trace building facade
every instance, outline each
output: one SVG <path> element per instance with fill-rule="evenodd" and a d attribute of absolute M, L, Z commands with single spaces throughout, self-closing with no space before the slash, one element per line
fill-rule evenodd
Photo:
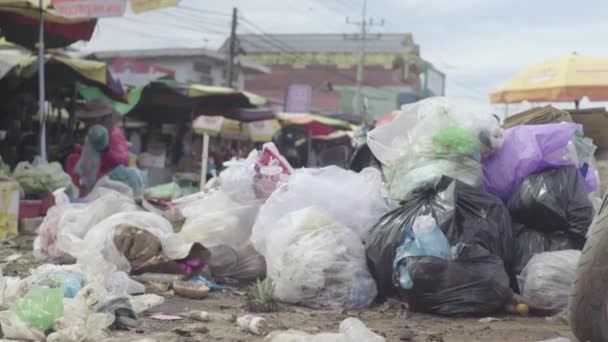
<path fill-rule="evenodd" d="M 285 105 L 287 89 L 294 85 L 306 86 L 310 87 L 310 110 L 323 113 L 353 113 L 356 84 L 356 71 L 359 58 L 359 41 L 339 34 L 286 34 L 258 35 L 238 35 L 239 48 L 244 54 L 240 56 L 242 60 L 268 66 L 270 73 L 248 74 L 245 79 L 245 86 L 248 90 Z M 444 94 L 445 75 L 421 58 L 419 46 L 414 43 L 412 34 L 384 34 L 376 36 L 371 35 L 366 44 L 366 57 L 364 67 L 363 93 L 361 106 L 366 102 L 369 115 L 378 116 L 396 109 L 403 104 L 413 102 L 427 96 Z M 228 45 L 227 41 L 219 51 L 225 51 Z"/>
<path fill-rule="evenodd" d="M 180 82 L 194 83 L 217 86 L 227 86 L 227 70 L 225 54 L 210 50 L 195 48 L 176 48 L 174 49 L 159 49 L 137 50 L 111 51 L 96 52 L 92 56 L 98 59 L 106 61 L 111 67 L 111 71 L 114 77 L 120 80 L 124 85 L 139 86 L 144 85 L 155 79 L 167 76 L 173 77 Z M 233 87 L 243 89 L 245 85 L 245 75 L 270 72 L 268 68 L 252 62 L 244 61 L 237 64 L 233 73 Z"/>

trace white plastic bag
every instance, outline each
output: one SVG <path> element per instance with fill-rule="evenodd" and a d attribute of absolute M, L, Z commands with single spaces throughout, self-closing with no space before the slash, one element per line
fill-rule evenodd
<path fill-rule="evenodd" d="M 133 199 L 120 194 L 114 191 L 104 189 L 98 198 L 87 204 L 71 204 L 63 191 L 55 192 L 55 198 L 56 204 L 49 211 L 38 231 L 38 236 L 34 244 L 34 254 L 38 260 L 48 262 L 59 262 L 67 260 L 65 252 L 57 248 L 56 242 L 61 235 L 70 235 L 81 238 L 94 226 L 106 218 L 116 213 L 123 212 L 134 211 L 138 208 Z"/>
<path fill-rule="evenodd" d="M 375 281 L 367 269 L 364 246 L 360 239 L 352 230 L 345 227 L 316 208 L 306 208 L 288 214 L 274 224 L 278 229 L 273 229 L 273 233 L 268 237 L 266 254 L 267 276 L 274 282 L 276 295 L 281 301 L 317 308 L 361 308 L 370 305 L 375 298 L 377 293 Z"/>
<path fill-rule="evenodd" d="M 386 212 L 387 207 L 381 193 L 382 185 L 380 172 L 372 168 L 364 169 L 360 174 L 334 166 L 330 166 L 322 169 L 299 169 L 289 177 L 288 183 L 275 191 L 261 208 L 252 230 L 251 240 L 256 248 L 262 255 L 266 254 L 266 239 L 282 227 L 274 224 L 286 214 L 305 208 L 313 206 L 319 209 L 353 231 L 362 239 L 366 238 L 369 228 Z"/>
<path fill-rule="evenodd" d="M 8 339 L 12 339 L 20 341 L 43 341 L 47 338 L 44 333 L 37 329 L 28 327 L 24 321 L 20 319 L 18 315 L 12 311 L 2 311 L 0 314 L 0 325 L 2 330 L 3 338 Z"/>
<path fill-rule="evenodd" d="M 528 263 L 522 272 L 517 278 L 522 296 L 529 300 L 534 304 L 546 309 L 553 310 L 557 312 L 563 309 L 567 306 L 571 285 L 575 279 L 576 271 L 581 252 L 577 250 L 562 250 L 564 251 L 547 252 L 534 255 Z"/>
<path fill-rule="evenodd" d="M 256 200 L 256 195 L 254 189 L 255 165 L 259 154 L 254 149 L 249 155 L 247 159 L 242 159 L 240 160 L 234 159 L 224 163 L 227 168 L 220 173 L 219 176 L 222 192 L 223 191 L 236 201 L 243 203 L 251 202 Z"/>
<path fill-rule="evenodd" d="M 455 107 L 445 97 L 426 99 L 412 105 L 404 106 L 401 116 L 394 121 L 371 131 L 368 135 L 368 144 L 372 152 L 383 164 L 389 198 L 399 201 L 405 199 L 413 191 L 428 184 L 433 183 L 442 176 L 449 176 L 476 187 L 481 185 L 482 178 L 481 157 L 492 153 L 503 144 L 502 130 L 497 120 L 489 114 L 472 113 Z"/>
<path fill-rule="evenodd" d="M 174 234 L 172 225 L 164 218 L 157 214 L 147 212 L 134 211 L 115 214 L 102 221 L 89 230 L 84 239 L 84 243 L 87 247 L 101 252 L 105 259 L 117 267 L 118 270 L 126 272 L 130 271 L 130 265 L 128 261 L 117 249 L 114 243 L 114 236 L 118 228 L 125 226 L 146 230 L 158 238 L 164 249 L 168 237 Z"/>
<path fill-rule="evenodd" d="M 181 230 L 178 234 L 184 241 L 193 243 L 196 242 L 208 247 L 224 244 L 237 248 L 248 242 L 250 237 L 252 228 L 262 202 L 256 200 L 242 204 L 231 199 L 227 194 L 220 190 L 209 193 L 208 195 L 199 200 L 192 202 L 182 209 L 182 213 L 186 220 Z"/>

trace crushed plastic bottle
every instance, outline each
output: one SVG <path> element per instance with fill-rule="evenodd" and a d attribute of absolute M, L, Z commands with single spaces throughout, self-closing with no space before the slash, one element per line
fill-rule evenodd
<path fill-rule="evenodd" d="M 339 326 L 339 332 L 345 335 L 349 342 L 386 342 L 385 338 L 375 333 L 369 329 L 367 327 L 362 321 L 356 318 L 350 317 L 341 322 Z"/>

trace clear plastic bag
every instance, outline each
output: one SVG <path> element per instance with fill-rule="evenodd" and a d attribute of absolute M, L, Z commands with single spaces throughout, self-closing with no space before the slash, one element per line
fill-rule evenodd
<path fill-rule="evenodd" d="M 364 247 L 360 239 L 352 230 L 345 227 L 316 208 L 306 208 L 286 215 L 274 224 L 278 227 L 268 238 L 266 258 L 268 277 L 274 282 L 276 295 L 281 301 L 317 308 L 361 308 L 370 305 L 376 297 L 376 285 L 367 268 Z"/>
<path fill-rule="evenodd" d="M 87 247 L 101 252 L 105 259 L 117 267 L 118 270 L 126 272 L 130 271 L 131 267 L 128 261 L 117 249 L 114 243 L 114 238 L 117 228 L 124 227 L 133 227 L 148 231 L 160 240 L 164 251 L 167 238 L 174 234 L 172 225 L 164 218 L 156 214 L 147 212 L 125 212 L 113 215 L 102 221 L 89 230 L 84 238 L 84 242 Z"/>
<path fill-rule="evenodd" d="M 222 191 L 229 195 L 233 199 L 241 203 L 248 203 L 257 199 L 254 189 L 254 183 L 253 181 L 256 174 L 255 167 L 258 156 L 258 152 L 253 150 L 246 159 L 242 159 L 240 160 L 234 159 L 224 163 L 227 168 L 220 173 L 219 176 Z"/>
<path fill-rule="evenodd" d="M 137 206 L 133 200 L 114 191 L 104 189 L 100 196 L 91 202 L 86 204 L 71 204 L 65 194 L 61 191 L 55 193 L 55 206 L 49 209 L 48 213 L 38 230 L 38 236 L 34 244 L 34 254 L 38 260 L 48 262 L 64 262 L 70 258 L 66 258 L 65 251 L 58 249 L 56 242 L 61 235 L 71 235 L 80 238 L 84 237 L 91 228 L 108 217 L 116 213 L 133 211 L 137 210 Z"/>
<path fill-rule="evenodd" d="M 577 250 L 565 250 L 561 251 L 547 252 L 534 255 L 522 272 L 517 278 L 522 296 L 529 300 L 538 307 L 553 311 L 556 313 L 567 307 L 570 288 L 576 277 L 576 271 L 581 252 Z"/>
<path fill-rule="evenodd" d="M 3 338 L 21 341 L 44 341 L 46 337 L 44 333 L 38 329 L 30 327 L 14 312 L 10 311 L 2 311 L 0 314 L 0 325 L 2 330 Z"/>
<path fill-rule="evenodd" d="M 360 174 L 333 166 L 321 169 L 299 169 L 289 177 L 288 183 L 275 191 L 261 208 L 252 230 L 252 235 L 251 239 L 255 247 L 262 255 L 266 255 L 266 238 L 283 228 L 274 224 L 288 213 L 313 206 L 321 210 L 336 220 L 342 225 L 352 230 L 362 239 L 366 237 L 369 229 L 381 216 L 388 209 L 381 193 L 382 187 L 381 176 L 378 170 L 370 168 L 364 169 Z"/>
<path fill-rule="evenodd" d="M 182 213 L 186 220 L 181 230 L 178 234 L 184 241 L 193 243 L 197 242 L 207 247 L 225 244 L 235 248 L 237 248 L 246 243 L 251 235 L 252 228 L 261 205 L 260 201 L 256 199 L 247 203 L 238 202 L 234 200 L 227 194 L 221 190 L 212 192 L 201 199 L 191 203 L 182 209 Z"/>
<path fill-rule="evenodd" d="M 373 130 L 368 135 L 368 145 L 376 157 L 383 163 L 389 198 L 399 201 L 404 199 L 416 189 L 433 183 L 444 175 L 478 188 L 482 183 L 481 156 L 490 154 L 502 145 L 502 130 L 492 116 L 485 114 L 473 114 L 467 111 L 460 111 L 444 98 L 429 98 L 403 108 L 401 116 L 393 122 Z"/>

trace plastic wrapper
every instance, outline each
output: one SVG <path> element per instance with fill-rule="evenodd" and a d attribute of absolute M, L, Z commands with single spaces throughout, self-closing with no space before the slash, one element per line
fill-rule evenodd
<path fill-rule="evenodd" d="M 99 194 L 102 196 L 87 204 L 74 204 L 70 203 L 68 197 L 61 191 L 55 192 L 55 205 L 50 209 L 38 230 L 38 236 L 34 243 L 34 254 L 38 260 L 48 262 L 64 262 L 70 260 L 66 253 L 58 248 L 56 242 L 61 235 L 71 235 L 79 238 L 83 238 L 91 228 L 106 218 L 116 213 L 133 211 L 138 209 L 132 198 L 129 198 L 110 190 L 106 190 Z"/>
<path fill-rule="evenodd" d="M 471 245 L 457 244 L 455 248 L 453 261 L 449 261 L 435 257 L 412 257 L 403 259 L 399 262 L 406 267 L 413 281 L 413 288 L 409 290 L 400 289 L 399 293 L 408 303 L 411 311 L 451 316 L 485 316 L 504 310 L 507 303 L 511 301 L 514 295 L 510 287 L 510 281 L 500 258 L 479 245 Z"/>
<path fill-rule="evenodd" d="M 176 199 L 182 196 L 182 191 L 177 183 L 172 182 L 165 184 L 159 185 L 149 188 L 144 191 L 144 196 L 148 198 L 152 198 L 168 200 Z"/>
<path fill-rule="evenodd" d="M 254 188 L 254 178 L 256 175 L 255 166 L 258 158 L 257 151 L 253 150 L 246 159 L 238 160 L 234 159 L 223 164 L 227 167 L 219 175 L 221 186 L 221 190 L 237 202 L 244 203 L 248 203 L 257 200 L 257 197 Z"/>
<path fill-rule="evenodd" d="M 294 174 L 290 176 L 287 184 L 275 191 L 261 208 L 252 230 L 251 239 L 255 247 L 262 255 L 266 254 L 266 239 L 282 227 L 274 224 L 286 214 L 309 207 L 315 207 L 336 220 L 342 225 L 351 229 L 362 239 L 366 238 L 369 228 L 386 212 L 387 207 L 381 193 L 382 185 L 381 176 L 378 170 L 370 168 L 364 169 L 360 174 L 333 166 L 320 169 L 298 169 Z"/>
<path fill-rule="evenodd" d="M 105 313 L 93 313 L 87 316 L 86 320 L 82 319 L 76 320 L 67 320 L 62 318 L 55 322 L 54 330 L 57 330 L 48 336 L 46 340 L 48 342 L 62 342 L 101 341 L 107 339 L 109 336 L 109 328 L 113 323 L 115 319 L 113 315 Z"/>
<path fill-rule="evenodd" d="M 111 179 L 106 175 L 99 179 L 93 188 L 85 198 L 85 202 L 89 203 L 103 196 L 104 190 L 111 190 L 130 198 L 134 198 L 133 189 L 123 182 Z"/>
<path fill-rule="evenodd" d="M 19 341 L 44 341 L 46 337 L 44 333 L 37 328 L 29 327 L 15 312 L 9 311 L 2 311 L 0 314 L 0 324 L 2 331 L 3 338 Z"/>
<path fill-rule="evenodd" d="M 270 196 L 294 171 L 286 159 L 281 155 L 276 147 L 273 143 L 265 143 L 261 151 L 253 150 L 246 159 L 234 159 L 223 164 L 228 167 L 220 173 L 219 178 L 222 191 L 229 195 L 232 199 L 240 203 L 249 203 L 258 199 L 264 200 Z"/>
<path fill-rule="evenodd" d="M 9 308 L 28 291 L 29 287 L 27 282 L 18 277 L 8 277 L 2 275 L 2 270 L 0 267 L 0 309 L 7 309 Z"/>
<path fill-rule="evenodd" d="M 413 282 L 407 270 L 404 266 L 398 266 L 400 261 L 406 258 L 414 256 L 432 256 L 451 261 L 452 257 L 451 248 L 449 242 L 438 226 L 433 216 L 418 216 L 414 222 L 412 230 L 405 229 L 404 233 L 406 237 L 403 244 L 397 248 L 396 254 L 393 267 L 397 273 L 400 288 L 411 289 L 413 286 Z"/>
<path fill-rule="evenodd" d="M 513 127 L 505 131 L 505 140 L 502 147 L 483 161 L 484 186 L 487 191 L 499 197 L 505 201 L 509 200 L 512 194 L 525 178 L 532 174 L 552 168 L 567 166 L 580 166 L 577 151 L 572 141 L 582 129 L 582 125 L 569 123 L 551 124 Z M 585 183 L 590 186 L 589 190 L 593 191 L 593 183 L 597 183 L 596 172 L 592 169 L 588 177 L 585 177 Z"/>
<path fill-rule="evenodd" d="M 36 286 L 31 288 L 25 296 L 18 300 L 16 304 L 11 308 L 28 326 L 33 327 L 41 331 L 46 332 L 52 327 L 55 320 L 63 315 L 64 310 L 63 301 L 64 294 L 62 288 L 48 288 Z"/>
<path fill-rule="evenodd" d="M 386 296 L 394 294 L 393 279 L 393 262 L 395 258 L 397 248 L 403 244 L 406 236 L 402 231 L 412 228 L 416 219 L 421 216 L 432 215 L 435 219 L 441 230 L 452 246 L 459 243 L 478 244 L 484 247 L 504 261 L 507 270 L 510 274 L 513 260 L 513 245 L 511 219 L 507 209 L 499 199 L 480 190 L 448 177 L 443 177 L 432 187 L 418 190 L 412 198 L 402 203 L 402 206 L 384 215 L 371 229 L 365 244 L 371 271 L 377 281 L 380 293 Z"/>
<path fill-rule="evenodd" d="M 316 208 L 306 208 L 286 215 L 274 225 L 282 227 L 269 236 L 266 257 L 268 277 L 272 280 L 275 286 L 275 293 L 281 301 L 316 308 L 361 308 L 370 305 L 376 297 L 376 285 L 367 268 L 365 260 L 364 247 L 360 239 L 352 230 L 345 227 Z"/>
<path fill-rule="evenodd" d="M 571 286 L 575 279 L 576 275 L 576 271 L 581 252 L 577 250 L 562 250 L 564 251 L 548 252 L 534 255 L 522 272 L 518 277 L 519 286 L 522 296 L 537 306 L 557 313 L 567 307 Z"/>
<path fill-rule="evenodd" d="M 181 230 L 178 234 L 183 240 L 192 243 L 197 242 L 207 247 L 225 244 L 235 248 L 237 248 L 248 242 L 258 212 L 262 203 L 256 199 L 247 203 L 239 202 L 234 200 L 221 190 L 210 193 L 201 199 L 191 202 L 182 209 L 182 213 L 186 220 Z"/>
<path fill-rule="evenodd" d="M 44 264 L 37 268 L 32 275 L 25 279 L 26 282 L 32 285 L 43 286 L 55 288 L 57 287 L 63 289 L 65 298 L 74 298 L 86 282 L 86 277 L 78 265 L 58 265 Z"/>
<path fill-rule="evenodd" d="M 515 257 L 514 270 L 515 274 L 520 274 L 533 256 L 539 253 L 566 250 L 581 250 L 585 243 L 585 239 L 578 237 L 572 237 L 563 232 L 547 233 L 543 233 L 526 227 L 520 224 L 513 224 L 514 248 Z"/>
<path fill-rule="evenodd" d="M 473 114 L 469 112 L 461 112 L 444 98 L 430 98 L 408 106 L 404 106 L 401 115 L 394 121 L 373 130 L 368 134 L 368 145 L 374 154 L 382 163 L 388 190 L 388 197 L 395 200 L 404 200 L 413 190 L 433 183 L 443 176 L 449 176 L 476 187 L 480 186 L 482 181 L 481 156 L 490 154 L 502 145 L 502 131 L 497 120 L 488 114 Z"/>
<path fill-rule="evenodd" d="M 563 231 L 574 237 L 584 238 L 592 222 L 594 210 L 593 206 L 589 199 L 578 170 L 574 166 L 548 170 L 527 177 L 520 185 L 511 198 L 508 205 L 513 221 L 542 232 L 549 232 Z"/>
<path fill-rule="evenodd" d="M 27 162 L 20 162 L 16 167 L 12 175 L 22 186 L 26 194 L 31 195 L 39 195 L 51 193 L 61 188 L 65 188 L 68 195 L 74 197 L 78 197 L 78 190 L 74 185 L 70 176 L 64 172 L 61 164 L 56 162 L 47 164 L 40 162 L 34 162 L 34 165 Z"/>

